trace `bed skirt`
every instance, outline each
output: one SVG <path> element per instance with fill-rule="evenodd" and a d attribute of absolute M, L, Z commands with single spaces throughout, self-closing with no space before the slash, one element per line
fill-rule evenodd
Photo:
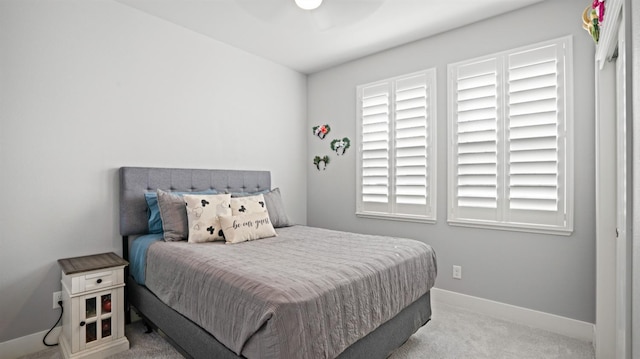
<path fill-rule="evenodd" d="M 245 358 L 235 354 L 198 325 L 167 306 L 145 287 L 136 283 L 130 276 L 127 282 L 128 302 L 140 316 L 144 320 L 152 327 L 165 333 L 169 342 L 183 355 L 188 358 L 216 358 L 220 359 Z M 388 357 L 392 352 L 403 344 L 409 337 L 430 320 L 431 315 L 430 292 L 428 292 L 404 309 L 397 315 L 349 347 L 339 355 L 337 359 L 383 359 Z"/>

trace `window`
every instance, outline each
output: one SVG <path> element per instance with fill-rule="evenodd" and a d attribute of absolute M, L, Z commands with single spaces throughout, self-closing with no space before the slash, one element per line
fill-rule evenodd
<path fill-rule="evenodd" d="M 415 73 L 364 85 L 357 87 L 358 110 L 357 199 L 357 215 L 367 217 L 432 222 L 436 219 L 435 170 L 436 157 L 435 152 L 435 68 Z"/>
<path fill-rule="evenodd" d="M 449 131 L 449 163 L 448 220 L 451 224 L 569 235 L 573 229 L 572 74 L 572 60 L 571 37 L 560 39 L 454 64 L 448 65 Z"/>

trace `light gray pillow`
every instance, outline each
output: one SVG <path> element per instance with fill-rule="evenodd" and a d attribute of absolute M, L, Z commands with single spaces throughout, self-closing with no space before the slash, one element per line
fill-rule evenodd
<path fill-rule="evenodd" d="M 184 198 L 180 195 L 164 191 L 157 189 L 157 195 L 164 236 L 165 241 L 178 241 L 187 239 L 188 235 L 188 221 L 186 211 L 186 206 Z"/>
<path fill-rule="evenodd" d="M 294 225 L 290 220 L 287 215 L 281 198 L 281 194 L 279 188 L 275 188 L 269 192 L 263 194 L 266 206 L 269 216 L 271 222 L 274 228 L 286 227 Z"/>

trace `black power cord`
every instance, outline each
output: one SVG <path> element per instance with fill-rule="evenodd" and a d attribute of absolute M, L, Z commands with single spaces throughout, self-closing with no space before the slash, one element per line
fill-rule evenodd
<path fill-rule="evenodd" d="M 59 343 L 51 344 L 46 343 L 46 338 L 57 325 L 60 321 L 62 317 L 64 310 L 62 301 L 58 301 L 58 305 L 60 306 L 61 310 L 60 316 L 54 325 L 44 336 L 42 341 L 45 346 L 51 347 L 59 345 Z"/>

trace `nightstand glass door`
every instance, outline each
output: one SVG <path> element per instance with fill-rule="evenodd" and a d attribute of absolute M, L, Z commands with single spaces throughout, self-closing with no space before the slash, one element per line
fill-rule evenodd
<path fill-rule="evenodd" d="M 116 303 L 116 290 L 111 290 L 83 296 L 80 299 L 80 350 L 111 340 L 112 334 L 112 329 L 116 324 L 117 317 L 111 314 L 117 312 Z"/>

